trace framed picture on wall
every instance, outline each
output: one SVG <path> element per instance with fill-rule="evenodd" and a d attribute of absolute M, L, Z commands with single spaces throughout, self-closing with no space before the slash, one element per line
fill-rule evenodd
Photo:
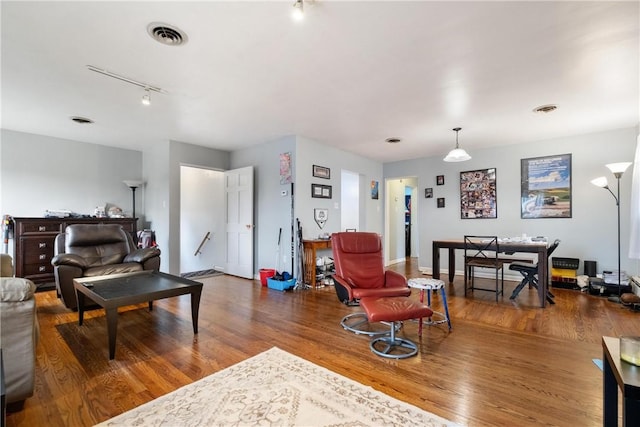
<path fill-rule="evenodd" d="M 497 210 L 496 169 L 494 168 L 460 172 L 460 199 L 461 219 L 497 218 Z"/>
<path fill-rule="evenodd" d="M 311 184 L 311 197 L 314 198 L 322 198 L 331 199 L 332 197 L 332 187 L 328 185 L 316 184 Z"/>
<path fill-rule="evenodd" d="M 433 198 L 433 188 L 425 188 L 425 198 Z"/>
<path fill-rule="evenodd" d="M 521 159 L 521 218 L 525 219 L 540 218 L 571 218 L 572 216 L 571 154 L 564 154 L 550 156 Z"/>
<path fill-rule="evenodd" d="M 444 208 L 445 206 L 445 198 L 437 198 L 437 208 Z"/>
<path fill-rule="evenodd" d="M 312 173 L 313 177 L 316 177 L 326 179 L 330 179 L 330 168 L 316 165 L 313 165 Z"/>
<path fill-rule="evenodd" d="M 439 175 L 437 176 L 436 177 L 436 185 L 441 186 L 439 185 L 444 185 L 445 181 L 444 179 L 444 175 Z"/>

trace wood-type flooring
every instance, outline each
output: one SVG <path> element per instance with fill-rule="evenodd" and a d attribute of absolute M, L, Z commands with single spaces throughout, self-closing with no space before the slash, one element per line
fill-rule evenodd
<path fill-rule="evenodd" d="M 77 326 L 77 313 L 64 308 L 53 291 L 36 293 L 41 336 L 37 347 L 36 394 L 27 400 L 23 411 L 7 414 L 7 426 L 88 426 L 105 420 L 275 346 L 442 417 L 469 426 L 593 426 L 602 425 L 602 373 L 591 359 L 602 357 L 601 336 L 640 335 L 640 314 L 602 298 L 575 291 L 554 289 L 556 305 L 538 308 L 536 290 L 525 288 L 515 302 L 508 299 L 517 282 L 505 282 L 505 297 L 496 303 L 494 293 L 477 291 L 465 299 L 461 277 L 446 286 L 453 329 L 450 334 L 444 325 L 426 327 L 421 338 L 417 336 L 417 323 L 407 321 L 399 334 L 419 343 L 420 353 L 411 359 L 386 360 L 370 352 L 367 336 L 357 336 L 342 329 L 338 322 L 346 314 L 362 310 L 339 303 L 333 287 L 284 293 L 263 287 L 258 282 L 225 275 L 200 280 L 204 283 L 199 319 L 199 335 L 193 336 L 189 295 L 157 301 L 151 313 L 145 304 L 120 309 L 115 360 L 108 360 L 106 320 L 103 309 L 86 312 L 84 326 Z M 421 277 L 414 260 L 389 267 L 410 277 Z M 433 308 L 440 310 L 441 297 L 434 297 Z"/>

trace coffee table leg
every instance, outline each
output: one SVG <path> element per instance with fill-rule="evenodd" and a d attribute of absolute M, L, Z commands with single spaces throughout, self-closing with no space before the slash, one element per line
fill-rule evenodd
<path fill-rule="evenodd" d="M 83 322 L 84 309 L 85 295 L 80 292 L 76 290 L 77 306 L 78 312 L 79 326 L 82 326 Z"/>
<path fill-rule="evenodd" d="M 111 360 L 115 358 L 116 335 L 117 329 L 117 318 L 118 314 L 117 312 L 117 308 L 110 308 L 106 309 L 107 323 L 108 334 L 109 348 L 109 359 Z"/>
<path fill-rule="evenodd" d="M 201 294 L 202 289 L 200 288 L 191 292 L 191 298 L 192 320 L 194 334 L 198 334 L 198 320 L 199 306 Z"/>

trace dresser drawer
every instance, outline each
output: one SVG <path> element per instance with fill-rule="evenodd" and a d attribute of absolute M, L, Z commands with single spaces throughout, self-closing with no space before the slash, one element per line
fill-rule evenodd
<path fill-rule="evenodd" d="M 45 263 L 29 264 L 24 264 L 24 268 L 23 273 L 24 277 L 33 276 L 31 275 L 53 274 L 53 267 L 49 261 Z"/>
<path fill-rule="evenodd" d="M 23 222 L 19 223 L 20 230 L 20 234 L 47 233 L 51 233 L 56 234 L 62 231 L 63 225 L 62 221 L 51 222 Z"/>
<path fill-rule="evenodd" d="M 29 256 L 35 254 L 40 254 L 44 253 L 49 254 L 51 258 L 53 255 L 55 236 L 42 236 L 40 237 L 31 237 L 22 239 L 22 248 L 24 256 Z"/>

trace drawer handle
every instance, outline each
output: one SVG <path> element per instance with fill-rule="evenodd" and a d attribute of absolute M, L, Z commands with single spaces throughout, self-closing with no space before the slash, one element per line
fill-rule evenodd
<path fill-rule="evenodd" d="M 39 226 L 38 229 L 41 233 L 42 232 L 46 231 L 46 226 Z"/>
<path fill-rule="evenodd" d="M 43 242 L 39 243 L 39 248 L 46 248 L 47 243 L 46 245 L 46 243 L 41 243 Z"/>
<path fill-rule="evenodd" d="M 46 268 L 46 266 L 39 266 L 38 270 L 40 271 L 38 272 L 45 272 Z"/>
<path fill-rule="evenodd" d="M 46 254 L 40 254 L 39 257 L 40 260 L 46 260 L 47 256 Z"/>

